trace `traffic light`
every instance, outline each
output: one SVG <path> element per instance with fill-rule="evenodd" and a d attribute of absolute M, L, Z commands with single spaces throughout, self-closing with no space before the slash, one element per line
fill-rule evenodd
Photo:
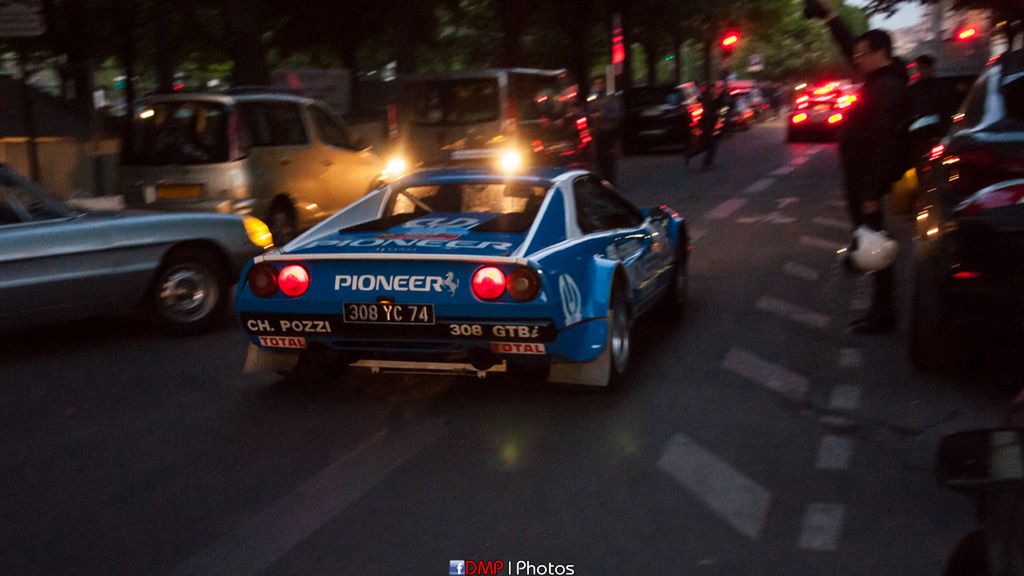
<path fill-rule="evenodd" d="M 978 30 L 975 26 L 971 25 L 964 25 L 957 30 L 954 37 L 958 41 L 968 41 L 974 38 L 978 35 Z"/>
<path fill-rule="evenodd" d="M 733 31 L 728 31 L 721 38 L 720 44 L 723 54 L 730 55 L 740 42 L 740 36 L 739 32 Z"/>

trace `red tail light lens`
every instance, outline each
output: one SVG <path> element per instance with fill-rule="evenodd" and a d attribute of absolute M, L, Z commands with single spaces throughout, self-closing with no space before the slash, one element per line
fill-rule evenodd
<path fill-rule="evenodd" d="M 272 296 L 276 293 L 278 288 L 277 281 L 277 272 L 271 266 L 264 264 L 259 264 L 252 267 L 247 274 L 247 282 L 252 293 L 258 297 L 264 298 Z"/>
<path fill-rule="evenodd" d="M 281 292 L 290 297 L 299 297 L 306 293 L 309 287 L 310 281 L 309 275 L 304 267 L 297 265 L 290 265 L 283 268 L 278 275 L 278 284 Z"/>
<path fill-rule="evenodd" d="M 504 292 L 506 288 L 506 279 L 505 275 L 499 268 L 491 266 L 487 266 L 479 269 L 474 273 L 471 284 L 472 292 L 479 298 L 483 300 L 493 300 L 501 296 Z"/>
<path fill-rule="evenodd" d="M 1011 183 L 1004 183 L 986 188 L 976 193 L 958 205 L 953 212 L 955 216 L 974 216 L 990 210 L 1024 203 L 1024 180 L 1018 180 Z"/>
<path fill-rule="evenodd" d="M 514 299 L 518 301 L 524 301 L 532 299 L 538 294 L 540 287 L 540 279 L 537 273 L 532 269 L 528 267 L 520 267 L 512 271 L 507 278 L 506 285 L 509 295 Z"/>
<path fill-rule="evenodd" d="M 808 119 L 808 114 L 804 113 L 798 113 L 792 117 L 792 124 L 798 124 L 804 122 Z"/>
<path fill-rule="evenodd" d="M 828 123 L 831 124 L 835 124 L 843 120 L 844 116 L 840 113 L 838 113 L 831 115 L 828 119 Z"/>

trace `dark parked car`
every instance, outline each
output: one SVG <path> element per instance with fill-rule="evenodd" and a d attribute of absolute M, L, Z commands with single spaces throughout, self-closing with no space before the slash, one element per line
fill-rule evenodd
<path fill-rule="evenodd" d="M 624 146 L 627 153 L 643 152 L 653 146 L 668 145 L 680 146 L 687 148 L 695 144 L 700 135 L 699 121 L 703 111 L 696 93 L 691 84 L 682 86 L 661 86 L 633 88 L 625 93 L 626 108 L 624 132 Z"/>
<path fill-rule="evenodd" d="M 915 268 L 910 347 L 911 358 L 916 367 L 927 370 L 961 365 L 974 346 L 977 328 L 1003 326 L 1018 330 L 1024 317 L 1024 52 L 1007 53 L 979 77 L 957 115 L 949 135 L 933 148 L 926 164 L 918 168 L 922 193 L 918 201 Z"/>

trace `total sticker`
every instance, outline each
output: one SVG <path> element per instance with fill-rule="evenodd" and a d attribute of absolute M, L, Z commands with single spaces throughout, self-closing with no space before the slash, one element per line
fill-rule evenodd
<path fill-rule="evenodd" d="M 491 352 L 507 354 L 530 354 L 541 355 L 546 353 L 545 345 L 538 343 L 525 343 L 503 342 L 491 342 Z"/>
<path fill-rule="evenodd" d="M 258 339 L 260 345 L 266 347 L 286 348 L 297 349 L 303 349 L 307 348 L 306 338 L 302 337 L 286 337 L 264 336 L 259 336 Z"/>

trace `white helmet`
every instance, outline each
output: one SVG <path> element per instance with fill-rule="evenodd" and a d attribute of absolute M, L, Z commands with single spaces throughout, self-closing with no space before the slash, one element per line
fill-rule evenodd
<path fill-rule="evenodd" d="M 877 231 L 865 225 L 861 225 L 853 233 L 855 247 L 849 251 L 845 248 L 839 251 L 840 258 L 846 258 L 856 268 L 866 272 L 883 270 L 891 265 L 895 260 L 898 250 L 898 243 L 894 240 L 884 231 Z"/>

